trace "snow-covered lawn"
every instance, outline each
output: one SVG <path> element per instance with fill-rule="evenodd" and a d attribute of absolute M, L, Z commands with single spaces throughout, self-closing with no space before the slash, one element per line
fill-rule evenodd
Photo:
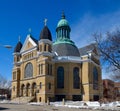
<path fill-rule="evenodd" d="M 110 110 L 116 111 L 120 111 L 120 101 L 118 101 L 107 103 L 103 103 L 101 104 L 98 102 L 82 101 L 66 101 L 64 105 L 63 102 L 50 102 L 50 106 L 51 105 L 58 107 L 67 107 L 71 108 L 84 109 L 95 109 L 93 110 L 97 109 Z M 39 103 L 38 103 L 33 102 L 28 104 L 32 105 L 44 105 L 44 103 Z"/>
<path fill-rule="evenodd" d="M 0 103 L 9 103 L 11 101 L 9 100 L 0 100 Z"/>
<path fill-rule="evenodd" d="M 108 103 L 104 103 L 100 104 L 99 102 L 83 101 L 65 101 L 65 104 L 62 103 L 64 102 L 50 102 L 50 105 L 52 105 L 56 107 L 67 107 L 72 108 L 87 109 L 95 109 L 93 110 L 98 109 L 111 110 L 116 111 L 120 111 L 120 101 L 117 101 Z M 38 103 L 40 102 L 30 102 L 32 103 L 28 103 L 28 105 L 45 105 L 45 103 L 40 103 L 42 102 Z M 0 103 L 9 103 L 7 104 L 12 103 L 8 100 L 2 100 L 4 101 L 0 101 Z"/>

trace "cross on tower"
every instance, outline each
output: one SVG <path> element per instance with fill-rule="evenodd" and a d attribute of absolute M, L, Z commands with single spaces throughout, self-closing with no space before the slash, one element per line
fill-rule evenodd
<path fill-rule="evenodd" d="M 30 27 L 28 30 L 31 35 L 32 30 Z"/>
<path fill-rule="evenodd" d="M 19 34 L 18 38 L 19 43 L 20 42 L 21 36 Z"/>
<path fill-rule="evenodd" d="M 45 27 L 47 24 L 47 19 L 45 17 L 44 22 Z"/>

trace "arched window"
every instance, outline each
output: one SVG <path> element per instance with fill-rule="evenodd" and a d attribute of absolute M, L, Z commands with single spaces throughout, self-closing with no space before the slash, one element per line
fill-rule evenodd
<path fill-rule="evenodd" d="M 48 51 L 51 52 L 51 47 L 52 46 L 48 45 Z"/>
<path fill-rule="evenodd" d="M 79 72 L 79 68 L 75 67 L 73 70 L 73 88 L 78 89 L 80 88 L 80 81 Z"/>
<path fill-rule="evenodd" d="M 40 82 L 40 89 L 42 89 L 42 82 Z"/>
<path fill-rule="evenodd" d="M 50 91 L 51 87 L 51 83 L 48 83 L 48 88 Z"/>
<path fill-rule="evenodd" d="M 17 79 L 16 78 L 16 72 L 13 72 L 13 80 Z"/>
<path fill-rule="evenodd" d="M 48 62 L 48 75 L 52 75 L 52 64 L 49 64 Z"/>
<path fill-rule="evenodd" d="M 36 92 L 37 86 L 35 82 L 32 84 L 32 96 L 36 96 Z"/>
<path fill-rule="evenodd" d="M 39 99 L 39 102 L 41 102 L 41 96 Z"/>
<path fill-rule="evenodd" d="M 98 71 L 96 67 L 94 67 L 93 72 L 93 89 L 98 89 Z"/>
<path fill-rule="evenodd" d="M 39 74 L 40 76 L 40 72 L 41 68 L 40 70 L 41 66 L 40 63 L 38 67 L 39 71 Z"/>
<path fill-rule="evenodd" d="M 26 96 L 30 96 L 30 85 L 29 82 L 26 86 Z"/>
<path fill-rule="evenodd" d="M 25 89 L 25 85 L 23 83 L 21 86 L 21 96 L 24 96 Z"/>
<path fill-rule="evenodd" d="M 24 78 L 28 78 L 33 76 L 33 67 L 32 63 L 27 63 L 25 67 L 25 69 Z"/>
<path fill-rule="evenodd" d="M 45 44 L 44 47 L 44 51 L 48 50 L 47 49 L 47 44 Z"/>
<path fill-rule="evenodd" d="M 57 72 L 57 88 L 64 88 L 64 68 L 62 67 L 58 67 Z"/>
<path fill-rule="evenodd" d="M 43 64 L 41 64 L 41 74 L 43 74 Z"/>
<path fill-rule="evenodd" d="M 40 52 L 42 52 L 42 45 L 40 45 L 39 48 L 40 48 Z"/>

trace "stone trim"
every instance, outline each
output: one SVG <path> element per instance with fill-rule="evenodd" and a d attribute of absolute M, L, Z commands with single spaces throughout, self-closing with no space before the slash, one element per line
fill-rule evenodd
<path fill-rule="evenodd" d="M 47 43 L 51 45 L 52 45 L 52 42 L 50 40 L 46 39 L 42 39 L 38 42 L 39 44 L 43 43 Z"/>

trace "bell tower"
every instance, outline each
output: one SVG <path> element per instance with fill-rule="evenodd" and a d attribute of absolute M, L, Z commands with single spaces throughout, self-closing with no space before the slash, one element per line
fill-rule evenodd
<path fill-rule="evenodd" d="M 53 67 L 54 63 L 53 65 L 52 59 L 53 55 L 52 50 L 52 38 L 51 33 L 48 27 L 47 26 L 47 19 L 45 19 L 44 24 L 44 26 L 40 34 L 40 38 L 38 42 L 38 62 L 37 60 L 38 73 L 39 77 L 38 80 L 40 83 L 41 90 L 40 88 L 39 93 L 37 97 L 38 102 L 39 101 L 43 101 L 47 102 L 48 97 L 49 98 L 53 98 L 54 96 L 54 82 Z"/>
<path fill-rule="evenodd" d="M 39 52 L 44 53 L 49 53 L 50 54 L 52 50 L 52 38 L 51 33 L 47 26 L 47 19 L 45 19 L 44 22 L 44 24 L 45 22 L 44 27 L 40 34 L 39 47 Z"/>
<path fill-rule="evenodd" d="M 20 37 L 19 40 L 14 50 L 14 55 L 13 53 L 14 57 L 14 66 L 12 72 L 12 98 L 18 97 L 20 93 L 19 94 L 20 90 L 19 87 L 20 89 L 20 72 L 21 74 L 20 69 L 20 63 L 19 65 L 21 57 L 20 51 L 22 47 L 22 43 L 20 41 Z"/>

